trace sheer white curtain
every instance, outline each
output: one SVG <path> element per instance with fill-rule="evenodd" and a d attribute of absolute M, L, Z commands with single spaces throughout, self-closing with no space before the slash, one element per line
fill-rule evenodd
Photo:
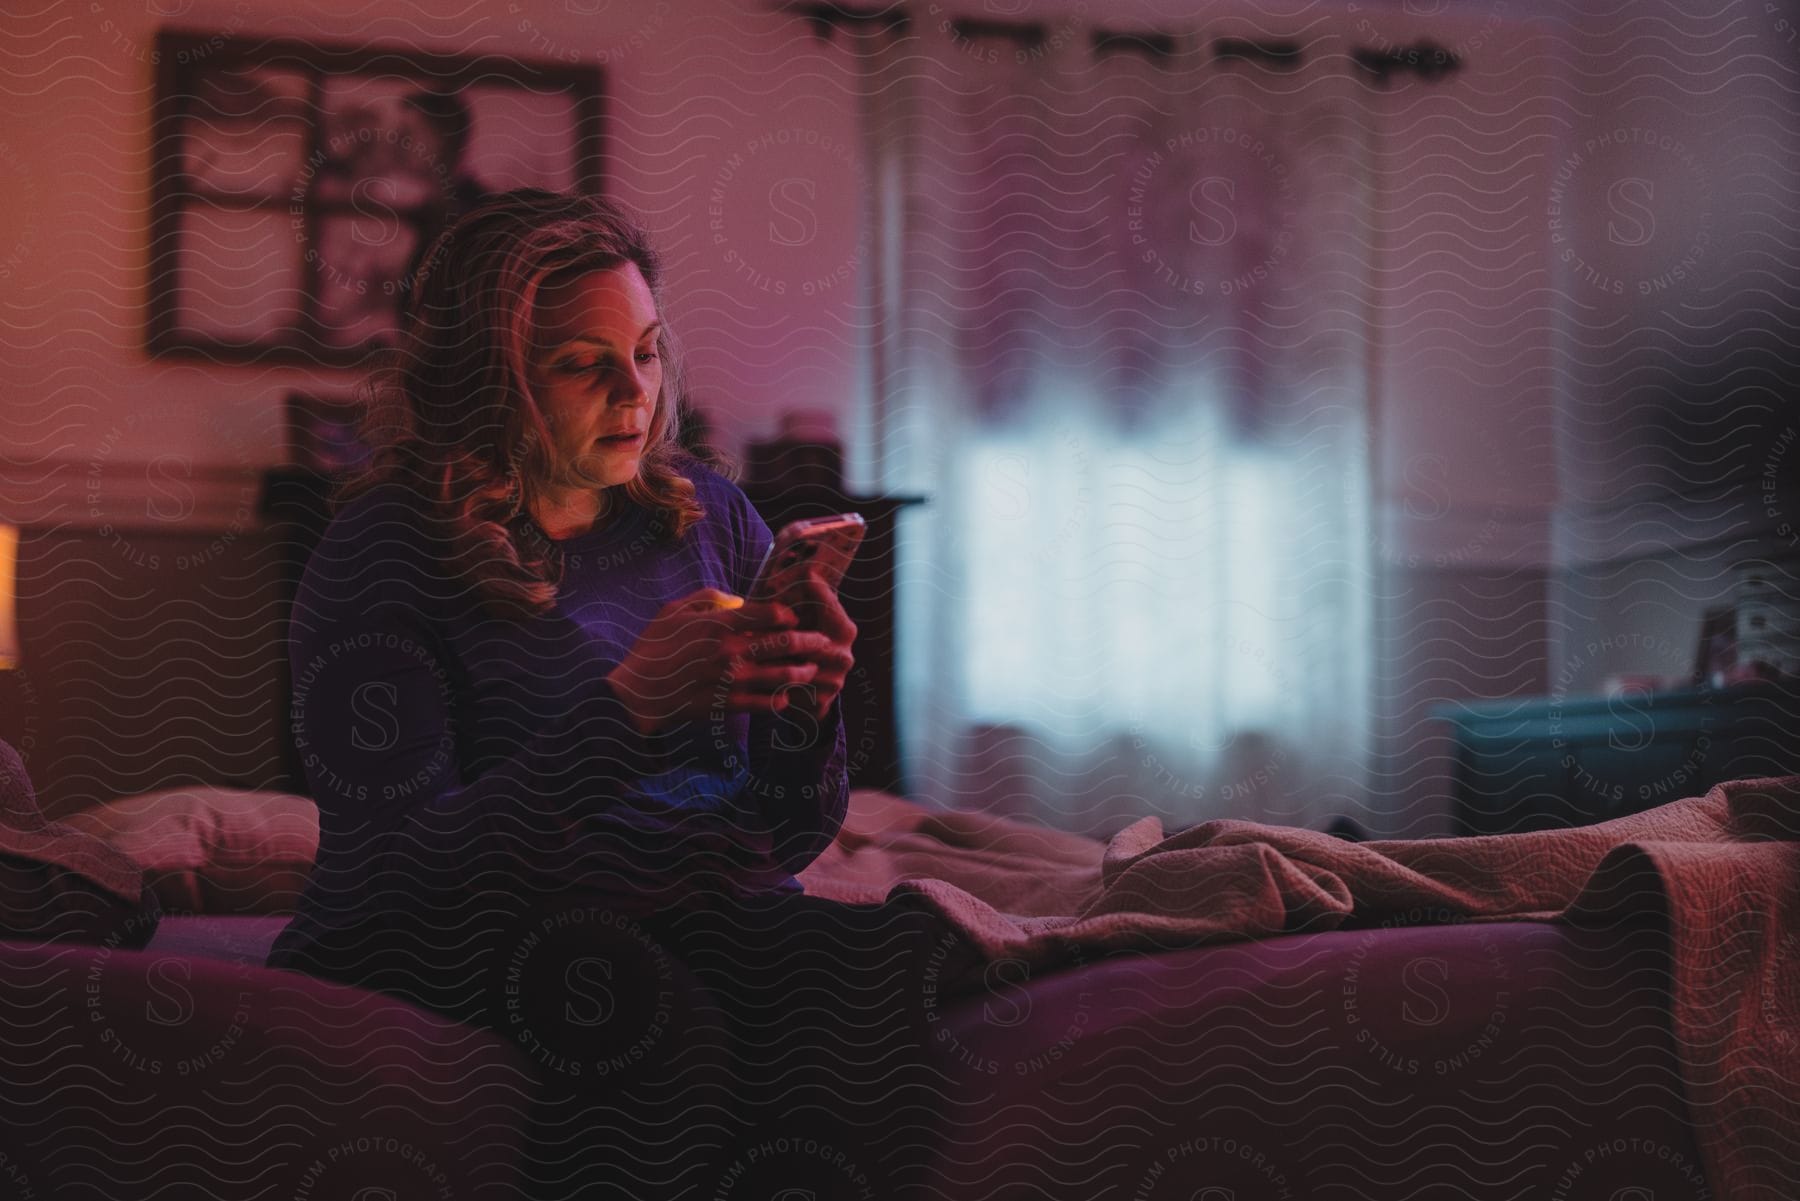
<path fill-rule="evenodd" d="M 1314 52 L 1298 71 L 1215 61 L 1195 50 L 1156 61 L 1138 52 L 1094 53 L 1085 27 L 1051 26 L 1040 46 L 954 32 L 929 18 L 903 36 L 864 33 L 858 40 L 879 243 L 872 427 L 874 485 L 930 498 L 903 518 L 898 567 L 899 717 L 908 789 L 934 803 L 1023 815 L 1096 834 L 1151 813 L 1175 827 L 1221 816 L 1316 826 L 1360 798 L 1370 690 L 1369 501 L 1364 457 L 1369 122 L 1345 57 Z"/>

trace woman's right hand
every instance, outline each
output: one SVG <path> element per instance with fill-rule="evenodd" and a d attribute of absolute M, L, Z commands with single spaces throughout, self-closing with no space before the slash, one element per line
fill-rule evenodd
<path fill-rule="evenodd" d="M 641 733 L 649 734 L 673 722 L 727 712 L 777 712 L 787 707 L 790 686 L 809 683 L 818 671 L 816 663 L 769 662 L 790 658 L 825 635 L 797 629 L 799 619 L 790 606 L 778 602 L 744 601 L 716 588 L 704 588 L 665 604 L 645 628 L 624 659 L 606 678 L 632 714 Z"/>

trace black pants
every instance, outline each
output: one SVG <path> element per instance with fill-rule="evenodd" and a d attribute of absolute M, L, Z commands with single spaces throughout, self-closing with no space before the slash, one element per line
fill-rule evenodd
<path fill-rule="evenodd" d="M 949 929 L 931 912 L 893 904 L 853 905 L 799 894 L 698 902 L 680 909 L 636 914 L 610 898 L 571 894 L 534 902 L 510 919 L 508 933 L 486 949 L 478 1020 L 513 1040 L 539 1071 L 541 1096 L 528 1165 L 532 1196 L 682 1198 L 895 1198 L 915 1195 L 922 1162 L 940 1135 L 934 1125 L 941 1075 L 930 1065 L 923 983 L 934 948 L 941 957 Z"/>

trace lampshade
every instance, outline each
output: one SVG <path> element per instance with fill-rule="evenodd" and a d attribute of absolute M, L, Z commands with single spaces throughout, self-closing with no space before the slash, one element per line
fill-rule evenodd
<path fill-rule="evenodd" d="M 16 527 L 0 522 L 0 671 L 19 667 L 20 651 L 16 620 L 16 570 L 19 533 Z"/>

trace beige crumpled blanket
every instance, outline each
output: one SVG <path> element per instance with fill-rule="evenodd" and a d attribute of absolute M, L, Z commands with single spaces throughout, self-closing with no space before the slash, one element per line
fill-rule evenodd
<path fill-rule="evenodd" d="M 1667 914 L 1673 971 L 1672 1017 L 1699 1144 L 1715 1191 L 1728 1198 L 1800 1198 L 1800 776 L 1723 783 L 1706 794 L 1598 825 L 1495 837 L 1351 843 L 1316 831 L 1218 820 L 1165 836 L 1158 818 L 1142 818 L 1105 843 L 982 814 L 932 810 L 886 794 L 858 791 L 840 838 L 800 876 L 808 892 L 849 901 L 900 899 L 933 909 L 961 933 L 978 956 L 1047 966 L 1114 950 L 1149 951 L 1369 923 L 1414 910 L 1441 912 L 1446 920 L 1582 920 L 1645 911 Z"/>

